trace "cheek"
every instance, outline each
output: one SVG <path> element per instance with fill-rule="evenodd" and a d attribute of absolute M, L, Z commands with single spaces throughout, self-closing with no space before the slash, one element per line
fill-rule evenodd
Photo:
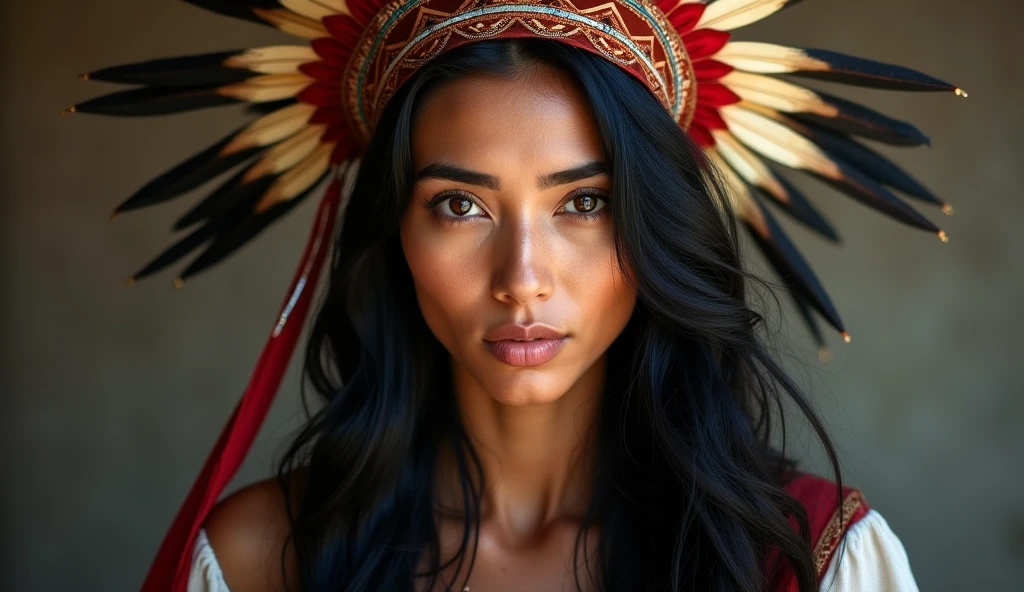
<path fill-rule="evenodd" d="M 589 345 L 599 349 L 607 347 L 618 335 L 629 320 L 635 306 L 636 292 L 625 276 L 617 261 L 612 233 L 610 226 L 603 234 L 591 236 L 589 240 L 579 241 L 558 264 L 566 271 L 565 286 L 577 307 L 580 326 L 588 336 Z M 604 352 L 602 350 L 593 352 L 598 355 Z"/>
<path fill-rule="evenodd" d="M 426 323 L 438 339 L 452 352 L 456 346 L 456 336 L 473 329 L 472 312 L 479 304 L 484 291 L 483 282 L 487 276 L 484 268 L 486 264 L 479 256 L 479 247 L 471 239 L 477 233 L 462 233 L 460 237 L 440 232 L 430 224 L 419 222 L 403 225 L 400 232 L 402 246 L 414 283 L 417 299 Z"/>

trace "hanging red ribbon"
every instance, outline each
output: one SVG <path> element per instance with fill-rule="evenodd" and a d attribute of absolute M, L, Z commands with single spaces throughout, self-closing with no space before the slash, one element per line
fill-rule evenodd
<path fill-rule="evenodd" d="M 274 329 L 261 354 L 247 388 L 222 432 L 164 539 L 142 587 L 142 592 L 186 592 L 194 541 L 202 524 L 223 490 L 237 472 L 271 406 L 290 361 L 310 307 L 312 296 L 329 250 L 338 208 L 341 200 L 341 180 L 335 180 L 328 187 L 318 209 L 313 228 Z"/>

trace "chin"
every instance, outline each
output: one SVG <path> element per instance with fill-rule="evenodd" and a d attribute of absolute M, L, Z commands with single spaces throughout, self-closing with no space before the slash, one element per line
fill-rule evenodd
<path fill-rule="evenodd" d="M 525 406 L 551 403 L 561 398 L 571 387 L 572 381 L 551 375 L 556 371 L 536 368 L 516 368 L 503 380 L 490 380 L 483 383 L 488 394 L 496 401 L 505 405 L 514 406 Z"/>

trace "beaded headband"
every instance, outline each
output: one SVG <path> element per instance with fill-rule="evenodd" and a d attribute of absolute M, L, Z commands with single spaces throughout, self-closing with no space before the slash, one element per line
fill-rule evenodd
<path fill-rule="evenodd" d="M 311 234 L 277 320 L 245 392 L 163 542 L 142 590 L 185 590 L 194 539 L 201 524 L 245 456 L 279 386 L 295 346 L 343 204 L 382 108 L 421 66 L 447 50 L 479 40 L 524 37 L 552 39 L 601 56 L 642 82 L 719 168 L 730 191 L 730 203 L 773 268 L 783 278 L 804 322 L 821 347 L 824 342 L 812 309 L 849 340 L 838 313 L 811 268 L 764 205 L 766 200 L 822 237 L 838 242 L 836 230 L 800 191 L 777 172 L 775 165 L 803 170 L 900 222 L 947 237 L 939 228 L 896 195 L 896 191 L 950 214 L 953 209 L 910 175 L 860 140 L 866 139 L 903 147 L 925 144 L 929 139 L 916 127 L 844 99 L 796 84 L 788 75 L 891 90 L 965 92 L 959 88 L 911 69 L 829 51 L 733 40 L 731 31 L 767 17 L 799 0 L 286 0 L 185 0 L 209 10 L 271 26 L 308 42 L 155 60 L 102 69 L 82 75 L 82 79 L 132 84 L 137 87 L 100 96 L 63 111 L 145 117 L 242 102 L 254 121 L 149 182 L 115 209 L 114 215 L 176 198 L 231 170 L 237 171 L 173 224 L 185 235 L 127 280 L 131 283 L 194 255 L 174 285 L 223 260 L 309 196 L 321 195 Z"/>

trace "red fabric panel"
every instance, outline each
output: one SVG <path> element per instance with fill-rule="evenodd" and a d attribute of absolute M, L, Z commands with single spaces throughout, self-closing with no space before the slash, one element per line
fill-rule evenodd
<path fill-rule="evenodd" d="M 854 524 L 866 515 L 870 507 L 859 491 L 854 488 L 843 486 L 842 497 L 845 503 L 851 505 L 851 511 L 844 512 L 842 524 L 835 521 L 838 508 L 836 483 L 814 475 L 798 473 L 784 486 L 785 490 L 798 500 L 806 510 L 810 529 L 812 550 L 822 553 L 817 576 L 819 584 L 828 566 L 837 540 L 832 537 L 844 534 Z M 776 592 L 798 592 L 795 576 L 787 562 L 774 579 L 771 589 Z M 773 550 L 768 558 L 768 565 L 773 565 L 778 555 L 778 550 Z M 791 518 L 790 522 L 795 531 L 799 531 L 795 519 Z M 838 531 L 832 532 L 831 527 L 839 527 Z M 821 541 L 824 534 L 830 540 Z"/>

